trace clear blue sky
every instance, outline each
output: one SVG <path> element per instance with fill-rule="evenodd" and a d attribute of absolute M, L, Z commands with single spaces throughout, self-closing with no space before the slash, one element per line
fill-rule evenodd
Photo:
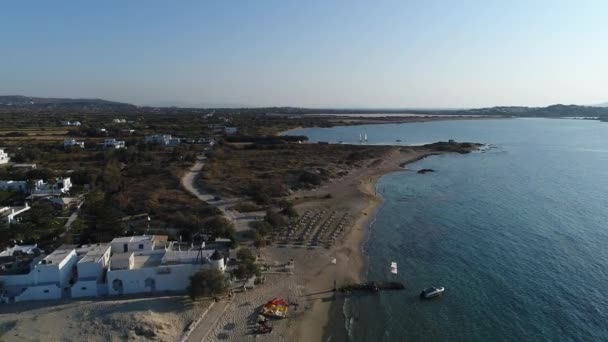
<path fill-rule="evenodd" d="M 491 0 L 469 1 L 351 1 L 292 1 L 288 0 L 268 1 L 107 1 L 34 1 L 4 1 L 0 6 L 0 94 L 18 94 L 48 97 L 91 97 L 153 105 L 216 105 L 342 107 L 474 107 L 500 105 L 546 105 L 556 103 L 590 104 L 608 101 L 608 1 L 513 1 Z"/>

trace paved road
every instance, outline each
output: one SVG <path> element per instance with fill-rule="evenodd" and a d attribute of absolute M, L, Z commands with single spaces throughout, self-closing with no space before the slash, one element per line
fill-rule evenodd
<path fill-rule="evenodd" d="M 230 301 L 220 301 L 215 303 L 211 309 L 202 318 L 199 323 L 189 335 L 186 341 L 189 342 L 200 342 L 204 340 L 211 331 L 213 331 L 213 328 L 230 305 Z"/>

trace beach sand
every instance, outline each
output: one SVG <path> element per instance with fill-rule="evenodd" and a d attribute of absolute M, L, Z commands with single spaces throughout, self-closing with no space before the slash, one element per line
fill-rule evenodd
<path fill-rule="evenodd" d="M 209 305 L 211 301 L 202 301 L 194 303 L 186 296 L 175 296 L 136 298 L 129 299 L 119 298 L 88 300 L 19 302 L 0 306 L 0 341 L 151 341 L 178 341 L 186 326 L 198 317 Z"/>
<path fill-rule="evenodd" d="M 398 148 L 396 147 L 379 160 L 371 162 L 365 167 L 353 171 L 343 178 L 333 181 L 326 185 L 314 190 L 298 192 L 292 196 L 297 204 L 296 208 L 300 211 L 313 208 L 322 208 L 328 210 L 348 211 L 353 219 L 353 223 L 350 229 L 336 246 L 327 252 L 328 256 L 319 259 L 318 265 L 308 265 L 308 269 L 301 274 L 303 283 L 304 293 L 313 293 L 322 292 L 333 288 L 335 280 L 339 286 L 352 282 L 364 281 L 364 275 L 365 261 L 362 249 L 367 230 L 377 211 L 382 202 L 382 198 L 376 194 L 375 185 L 379 178 L 385 174 L 397 171 L 405 171 L 403 165 L 437 153 L 420 149 Z M 330 315 L 334 294 L 326 293 L 312 302 L 310 307 L 298 321 L 291 333 L 290 341 L 322 341 L 331 329 L 328 325 L 332 322 Z M 329 199 L 321 199 L 328 193 L 333 196 Z M 337 259 L 336 265 L 330 264 L 333 258 Z"/>

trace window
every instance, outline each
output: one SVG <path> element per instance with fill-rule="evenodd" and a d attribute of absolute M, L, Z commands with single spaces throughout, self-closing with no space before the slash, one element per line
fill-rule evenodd
<path fill-rule="evenodd" d="M 87 290 L 87 287 L 81 287 L 81 290 Z"/>
<path fill-rule="evenodd" d="M 139 244 L 139 248 L 141 251 L 144 247 L 144 245 L 143 244 Z"/>
<path fill-rule="evenodd" d="M 49 290 L 47 289 L 42 292 L 46 293 L 49 293 Z"/>

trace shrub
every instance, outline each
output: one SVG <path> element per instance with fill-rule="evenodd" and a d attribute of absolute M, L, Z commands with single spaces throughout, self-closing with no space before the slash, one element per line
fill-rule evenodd
<path fill-rule="evenodd" d="M 196 273 L 190 279 L 190 286 L 188 287 L 188 291 L 192 300 L 194 300 L 198 297 L 205 296 L 214 296 L 223 294 L 228 289 L 228 283 L 222 272 L 216 269 L 207 269 Z"/>

